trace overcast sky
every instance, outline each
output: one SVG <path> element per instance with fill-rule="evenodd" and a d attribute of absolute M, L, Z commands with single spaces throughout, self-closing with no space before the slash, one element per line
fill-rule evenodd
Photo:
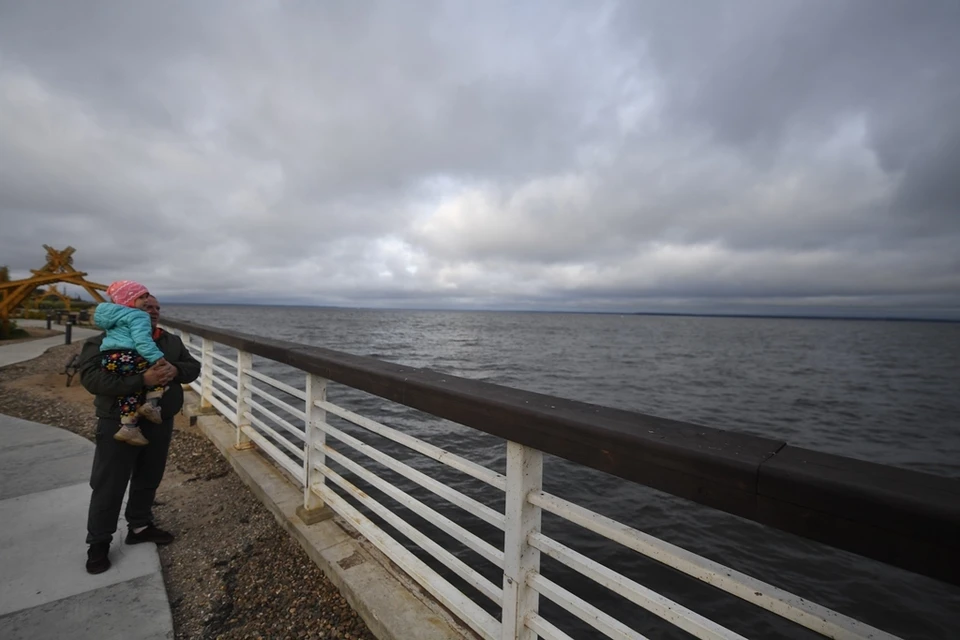
<path fill-rule="evenodd" d="M 75 266 L 97 281 L 139 279 L 166 301 L 256 301 L 349 306 L 515 308 L 645 311 L 832 311 L 960 317 L 960 2 L 918 1 L 618 2 L 236 1 L 175 2 L 0 0 L 0 262 L 22 277 L 46 259 L 42 244 L 76 247 Z"/>

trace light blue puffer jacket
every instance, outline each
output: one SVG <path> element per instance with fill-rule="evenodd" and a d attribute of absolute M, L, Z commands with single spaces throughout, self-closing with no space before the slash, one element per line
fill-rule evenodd
<path fill-rule="evenodd" d="M 164 357 L 162 352 L 153 341 L 150 317 L 145 311 L 112 303 L 101 303 L 96 308 L 94 315 L 94 324 L 105 330 L 106 334 L 100 346 L 100 351 L 117 350 L 135 350 L 151 364 Z"/>

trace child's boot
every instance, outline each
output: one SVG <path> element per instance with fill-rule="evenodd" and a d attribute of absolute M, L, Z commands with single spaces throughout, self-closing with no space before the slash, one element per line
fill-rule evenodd
<path fill-rule="evenodd" d="M 144 446 L 150 443 L 143 435 L 139 427 L 135 424 L 123 424 L 114 436 L 114 439 L 135 446 Z"/>
<path fill-rule="evenodd" d="M 148 401 L 138 407 L 137 414 L 156 424 L 162 423 L 162 416 L 159 407 L 155 404 Z"/>

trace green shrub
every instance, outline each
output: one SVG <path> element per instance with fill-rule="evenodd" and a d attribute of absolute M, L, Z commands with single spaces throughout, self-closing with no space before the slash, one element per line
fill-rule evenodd
<path fill-rule="evenodd" d="M 15 320 L 9 320 L 8 326 L 9 330 L 5 336 L 0 328 L 0 340 L 10 340 L 30 337 L 30 334 L 25 330 L 20 328 Z"/>

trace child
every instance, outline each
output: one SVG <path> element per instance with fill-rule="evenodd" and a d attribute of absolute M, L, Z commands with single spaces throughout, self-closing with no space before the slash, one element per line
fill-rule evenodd
<path fill-rule="evenodd" d="M 107 294 L 114 303 L 102 303 L 97 306 L 94 316 L 94 324 L 105 330 L 106 334 L 100 347 L 102 355 L 101 368 L 111 374 L 121 376 L 137 375 L 163 359 L 163 354 L 153 341 L 150 316 L 142 309 L 150 294 L 145 286 L 132 281 L 116 281 L 107 288 Z M 113 438 L 137 447 L 149 444 L 138 426 L 138 417 L 143 417 L 154 423 L 163 422 L 158 403 L 167 387 L 157 386 L 146 390 L 145 399 L 142 391 L 135 395 L 117 397 L 117 403 L 121 416 L 121 427 Z"/>

